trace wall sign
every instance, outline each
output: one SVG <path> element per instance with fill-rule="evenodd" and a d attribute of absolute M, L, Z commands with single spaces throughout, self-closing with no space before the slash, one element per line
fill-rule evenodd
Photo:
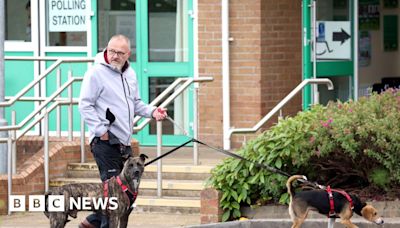
<path fill-rule="evenodd" d="M 87 31 L 86 17 L 88 14 L 86 0 L 47 0 L 48 16 L 48 26 L 49 32 L 61 32 L 82 31 Z"/>
<path fill-rule="evenodd" d="M 316 55 L 317 59 L 339 59 L 337 60 L 346 59 L 351 59 L 351 27 L 349 21 L 317 21 L 316 38 Z"/>

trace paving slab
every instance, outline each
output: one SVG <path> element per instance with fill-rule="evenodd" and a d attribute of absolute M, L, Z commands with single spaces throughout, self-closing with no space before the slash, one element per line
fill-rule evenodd
<path fill-rule="evenodd" d="M 128 226 L 128 228 L 138 228 L 136 227 L 145 228 L 163 228 L 184 227 L 190 225 L 196 225 L 200 224 L 200 214 L 189 215 L 175 214 L 153 213 L 135 213 L 133 212 L 130 216 Z M 19 212 L 13 214 L 9 216 L 6 215 L 0 216 L 0 228 L 27 228 L 25 227 L 34 228 L 49 228 L 49 221 L 43 213 L 39 212 Z M 78 219 L 73 219 L 67 224 L 66 228 L 74 228 L 78 227 L 78 224 L 91 212 L 78 212 Z"/>

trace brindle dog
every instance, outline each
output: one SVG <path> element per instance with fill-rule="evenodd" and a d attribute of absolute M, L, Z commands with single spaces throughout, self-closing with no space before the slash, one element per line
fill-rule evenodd
<path fill-rule="evenodd" d="M 70 221 L 68 217 L 76 218 L 78 210 L 75 208 L 71 210 L 69 203 L 70 196 L 76 199 L 84 197 L 97 198 L 95 199 L 104 197 L 103 190 L 103 184 L 87 183 L 80 184 L 76 183 L 77 184 L 70 184 L 54 188 L 46 193 L 46 208 L 45 215 L 50 219 L 50 228 L 61 228 L 65 227 L 66 223 Z M 134 207 L 130 207 L 130 202 L 127 197 L 126 194 L 118 183 L 116 178 L 112 178 L 109 180 L 108 191 L 108 197 L 117 197 L 118 208 L 114 210 L 97 211 L 100 213 L 106 213 L 109 217 L 109 227 L 117 228 L 119 224 L 123 228 L 127 227 L 129 215 Z M 127 185 L 130 191 L 137 194 L 141 177 L 143 173 L 145 160 L 148 157 L 142 153 L 139 157 L 131 157 L 127 159 L 119 176 L 123 184 Z M 65 208 L 63 212 L 51 212 L 47 211 L 47 200 L 49 195 L 64 195 L 65 203 Z M 95 211 L 92 204 L 91 206 L 92 210 Z"/>

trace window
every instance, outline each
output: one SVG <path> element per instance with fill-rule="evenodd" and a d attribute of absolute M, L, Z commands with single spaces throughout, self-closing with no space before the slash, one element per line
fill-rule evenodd
<path fill-rule="evenodd" d="M 131 53 L 130 61 L 136 61 L 136 0 L 98 0 L 98 34 L 99 32 L 98 41 L 98 52 L 102 51 L 107 45 L 108 41 L 113 35 L 118 34 L 122 34 L 126 36 L 130 39 L 131 43 Z"/>
<path fill-rule="evenodd" d="M 149 61 L 156 62 L 188 62 L 188 19 L 187 8 L 188 0 L 149 0 L 148 4 L 149 16 Z"/>
<path fill-rule="evenodd" d="M 21 41 L 30 42 L 31 40 L 31 22 L 30 18 L 31 12 L 30 1 L 23 1 L 19 0 L 19 1 L 6 0 L 5 3 L 5 32 L 5 40 Z"/>
<path fill-rule="evenodd" d="M 189 115 L 183 110 L 187 110 L 188 104 L 189 104 L 187 91 L 185 91 L 166 107 L 168 111 L 168 115 L 172 117 L 178 125 L 183 127 L 184 129 L 188 129 Z M 153 77 L 149 79 L 149 99 L 153 100 L 159 95 L 171 84 L 178 78 L 176 77 Z M 185 134 L 178 127 L 173 125 L 170 121 L 162 121 L 163 128 L 162 130 L 164 135 L 172 135 Z M 157 134 L 156 127 L 156 121 L 152 120 L 150 123 L 150 134 Z M 175 91 L 172 91 L 167 97 L 171 95 Z M 165 99 L 160 102 L 160 104 L 165 101 Z M 178 89 L 179 87 L 175 88 Z"/>
<path fill-rule="evenodd" d="M 87 23 L 90 23 L 88 15 L 87 0 L 61 1 L 57 0 L 46 0 L 46 14 L 47 16 L 46 21 L 47 33 L 46 46 L 87 46 Z"/>

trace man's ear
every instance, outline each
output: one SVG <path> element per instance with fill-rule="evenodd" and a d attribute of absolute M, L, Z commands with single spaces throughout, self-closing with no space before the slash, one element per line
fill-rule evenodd
<path fill-rule="evenodd" d="M 147 160 L 148 156 L 145 154 L 140 154 L 139 156 L 142 161 L 144 162 L 146 158 Z"/>

